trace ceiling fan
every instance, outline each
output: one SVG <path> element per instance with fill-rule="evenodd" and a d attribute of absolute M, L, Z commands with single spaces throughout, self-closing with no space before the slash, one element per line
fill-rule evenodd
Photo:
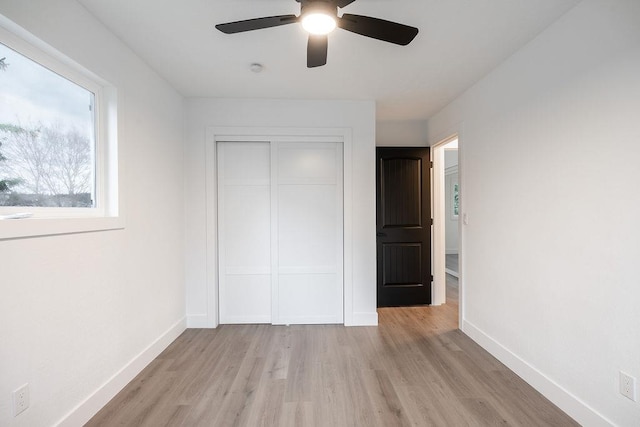
<path fill-rule="evenodd" d="M 327 61 L 328 39 L 328 34 L 337 27 L 360 35 L 400 45 L 407 45 L 415 38 L 419 30 L 413 27 L 377 18 L 346 13 L 338 17 L 338 8 L 343 8 L 357 0 L 295 0 L 300 3 L 301 9 L 299 17 L 293 14 L 258 18 L 220 24 L 216 25 L 216 28 L 226 34 L 231 34 L 284 25 L 300 22 L 305 30 L 309 32 L 307 51 L 307 67 L 311 68 L 325 65 Z"/>

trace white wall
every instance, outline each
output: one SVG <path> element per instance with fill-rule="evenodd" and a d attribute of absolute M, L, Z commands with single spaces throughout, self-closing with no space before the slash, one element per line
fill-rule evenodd
<path fill-rule="evenodd" d="M 190 326 L 206 326 L 207 313 L 207 233 L 215 233 L 215 229 L 206 230 L 206 133 L 208 127 L 249 127 L 346 128 L 351 129 L 352 141 L 352 189 L 353 225 L 351 233 L 353 244 L 352 280 L 353 284 L 353 324 L 377 324 L 376 301 L 375 203 L 375 104 L 371 101 L 313 101 L 255 100 L 188 99 L 186 103 L 186 136 L 185 163 L 186 249 L 185 253 L 187 298 L 187 310 Z M 346 265 L 345 274 L 350 270 Z"/>
<path fill-rule="evenodd" d="M 125 230 L 0 241 L 0 426 L 53 426 L 73 411 L 66 423 L 79 426 L 168 341 L 184 328 L 185 307 L 183 261 L 183 182 L 182 149 L 183 113 L 182 98 L 85 10 L 73 0 L 5 0 L 0 3 L 1 13 L 117 87 L 119 100 L 118 133 L 123 170 L 121 175 L 126 206 L 126 226 Z M 10 404 L 11 391 L 26 382 L 30 384 L 31 406 L 22 414 L 13 419 Z M 136 357 L 154 342 L 154 346 L 140 358 Z"/>
<path fill-rule="evenodd" d="M 463 329 L 584 425 L 640 425 L 640 405 L 618 394 L 618 370 L 622 370 L 640 379 L 640 291 L 638 269 L 640 254 L 640 200 L 633 186 L 640 181 L 640 2 L 633 0 L 585 0 L 428 122 L 429 140 L 431 144 L 454 132 L 460 132 L 462 208 L 470 223 L 463 227 Z"/>
<path fill-rule="evenodd" d="M 376 121 L 376 146 L 385 147 L 395 146 L 404 147 L 418 146 L 422 147 L 426 146 L 426 120 L 412 120 L 404 121 L 399 120 L 395 121 Z"/>

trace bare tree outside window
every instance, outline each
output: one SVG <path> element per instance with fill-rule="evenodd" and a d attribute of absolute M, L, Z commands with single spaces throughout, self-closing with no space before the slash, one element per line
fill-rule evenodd
<path fill-rule="evenodd" d="M 4 170 L 4 174 L 11 177 L 11 194 L 5 196 L 5 206 L 46 206 L 69 207 L 92 207 L 92 159 L 91 144 L 88 138 L 76 129 L 65 129 L 60 126 L 45 126 L 41 124 L 25 126 L 6 124 L 0 124 L 0 139 L 3 143 L 4 157 L 12 161 L 5 161 L 0 170 Z"/>

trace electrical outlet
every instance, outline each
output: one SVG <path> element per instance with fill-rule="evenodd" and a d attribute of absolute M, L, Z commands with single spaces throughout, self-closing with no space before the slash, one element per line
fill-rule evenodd
<path fill-rule="evenodd" d="M 13 413 L 14 417 L 18 415 L 24 411 L 29 407 L 29 387 L 28 383 L 22 386 L 14 391 L 13 391 L 12 395 L 13 399 Z"/>
<path fill-rule="evenodd" d="M 636 401 L 635 392 L 635 378 L 632 377 L 622 372 L 619 373 L 620 379 L 620 393 L 624 396 L 628 398 L 633 401 Z"/>

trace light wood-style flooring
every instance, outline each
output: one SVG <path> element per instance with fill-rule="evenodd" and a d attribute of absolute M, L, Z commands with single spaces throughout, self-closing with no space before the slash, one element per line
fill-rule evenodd
<path fill-rule="evenodd" d="M 577 426 L 570 418 L 457 329 L 457 281 L 449 276 L 448 303 L 439 307 L 379 308 L 379 327 L 311 326 L 225 325 L 214 330 L 188 329 L 90 421 L 88 426 L 313 426 L 318 427 L 349 426 L 555 426 Z"/>

